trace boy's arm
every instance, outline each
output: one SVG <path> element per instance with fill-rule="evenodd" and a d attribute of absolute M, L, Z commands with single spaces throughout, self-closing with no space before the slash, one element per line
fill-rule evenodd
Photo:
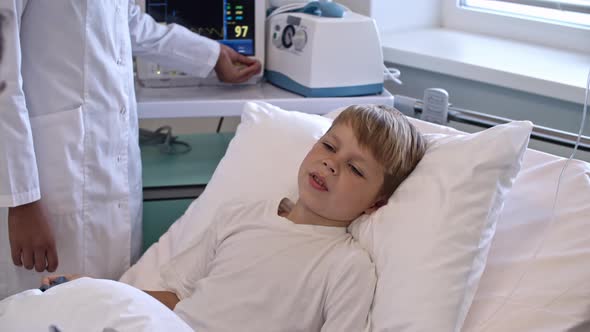
<path fill-rule="evenodd" d="M 331 278 L 331 282 L 327 294 L 327 298 L 323 309 L 325 320 L 321 330 L 322 332 L 343 331 L 365 331 L 369 317 L 369 313 L 373 299 L 376 282 L 376 278 L 374 265 L 365 254 L 362 255 L 356 255 L 350 259 L 344 260 L 345 266 L 341 267 L 336 278 Z"/>
<path fill-rule="evenodd" d="M 195 285 L 199 280 L 207 276 L 209 262 L 214 258 L 216 243 L 216 231 L 211 226 L 203 235 L 202 233 L 194 245 L 174 257 L 160 269 L 160 274 L 162 285 L 165 289 L 175 293 L 181 299 L 188 297 L 193 293 Z"/>
<path fill-rule="evenodd" d="M 47 276 L 43 278 L 41 284 L 41 288 L 43 291 L 49 288 L 58 284 L 58 283 L 62 283 L 85 277 L 90 278 L 87 276 L 76 274 L 63 274 L 61 275 L 55 275 Z M 148 291 L 144 290 L 144 292 L 150 295 L 165 305 L 172 310 L 174 309 L 179 300 L 175 293 L 167 291 Z"/>
<path fill-rule="evenodd" d="M 189 247 L 175 256 L 167 263 L 160 267 L 160 276 L 161 284 L 165 290 L 172 292 L 181 300 L 192 295 L 197 282 L 208 275 L 210 262 L 214 259 L 218 242 L 218 237 L 219 229 L 222 228 L 227 220 L 223 206 L 217 212 L 210 225 L 200 234 L 195 238 Z"/>
<path fill-rule="evenodd" d="M 175 293 L 167 291 L 147 291 L 145 290 L 143 291 L 156 299 L 162 303 L 170 309 L 173 310 L 178 302 L 179 302 L 179 299 Z"/>

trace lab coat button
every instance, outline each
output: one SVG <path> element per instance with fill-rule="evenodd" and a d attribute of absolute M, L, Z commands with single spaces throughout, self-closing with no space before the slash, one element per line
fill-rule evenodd
<path fill-rule="evenodd" d="M 122 159 L 120 155 L 118 156 L 117 156 L 116 160 L 117 158 L 117 162 L 121 162 L 121 158 Z"/>
<path fill-rule="evenodd" d="M 123 115 L 127 114 L 126 113 L 126 107 L 122 107 L 120 110 L 120 114 Z"/>
<path fill-rule="evenodd" d="M 117 64 L 120 65 L 122 64 L 122 59 L 120 58 L 119 57 L 116 61 Z"/>

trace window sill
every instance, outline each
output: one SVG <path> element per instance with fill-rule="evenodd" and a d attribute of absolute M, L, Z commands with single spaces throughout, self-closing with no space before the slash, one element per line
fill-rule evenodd
<path fill-rule="evenodd" d="M 445 29 L 428 29 L 422 30 L 399 32 L 383 32 L 381 37 L 385 61 L 462 78 L 486 83 L 576 103 L 583 104 L 587 76 L 590 69 L 590 55 L 480 35 Z"/>

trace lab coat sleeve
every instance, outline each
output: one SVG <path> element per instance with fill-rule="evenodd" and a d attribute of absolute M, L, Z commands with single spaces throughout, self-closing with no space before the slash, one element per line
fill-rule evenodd
<path fill-rule="evenodd" d="M 35 154 L 31 126 L 24 93 L 21 72 L 20 23 L 22 14 L 27 1 L 5 0 L 0 3 L 0 11 L 5 17 L 3 28 L 4 52 L 0 66 L 0 80 L 4 80 L 6 84 L 5 90 L 0 93 L 0 207 L 12 207 L 32 202 L 40 199 L 40 193 L 37 164 Z"/>
<path fill-rule="evenodd" d="M 129 0 L 129 25 L 133 54 L 142 58 L 159 64 L 165 67 L 177 69 L 199 77 L 206 77 L 214 67 L 219 56 L 220 46 L 218 42 L 192 32 L 182 26 L 175 24 L 163 25 L 158 23 L 149 15 L 141 12 L 140 7 L 135 4 L 135 0 Z"/>
<path fill-rule="evenodd" d="M 357 252 L 353 256 L 342 259 L 343 265 L 338 271 L 336 279 L 331 279 L 328 288 L 327 296 L 323 310 L 324 318 L 324 323 L 321 330 L 323 332 L 350 331 L 365 331 L 369 320 L 369 314 L 373 299 L 376 282 L 375 267 L 366 254 L 361 254 Z"/>

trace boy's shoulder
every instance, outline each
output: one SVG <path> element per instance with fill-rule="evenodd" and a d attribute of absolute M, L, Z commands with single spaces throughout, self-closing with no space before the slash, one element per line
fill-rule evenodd
<path fill-rule="evenodd" d="M 373 266 L 373 262 L 367 250 L 364 249 L 357 240 L 350 236 L 349 245 L 341 247 L 338 254 L 344 263 L 348 263 L 356 265 Z"/>
<path fill-rule="evenodd" d="M 377 277 L 376 268 L 368 253 L 360 245 L 356 244 L 344 247 L 340 247 L 332 258 L 335 258 L 329 269 L 328 276 L 329 274 L 327 285 L 329 292 L 337 292 L 344 288 L 348 292 L 358 293 L 363 294 L 363 289 L 367 288 L 373 289 Z"/>
<path fill-rule="evenodd" d="M 375 271 L 375 265 L 369 254 L 351 235 L 346 244 L 334 248 L 334 256 L 336 264 L 334 267 L 334 272 L 338 271 L 337 274 L 347 274 L 351 275 L 366 274 L 373 274 Z"/>

